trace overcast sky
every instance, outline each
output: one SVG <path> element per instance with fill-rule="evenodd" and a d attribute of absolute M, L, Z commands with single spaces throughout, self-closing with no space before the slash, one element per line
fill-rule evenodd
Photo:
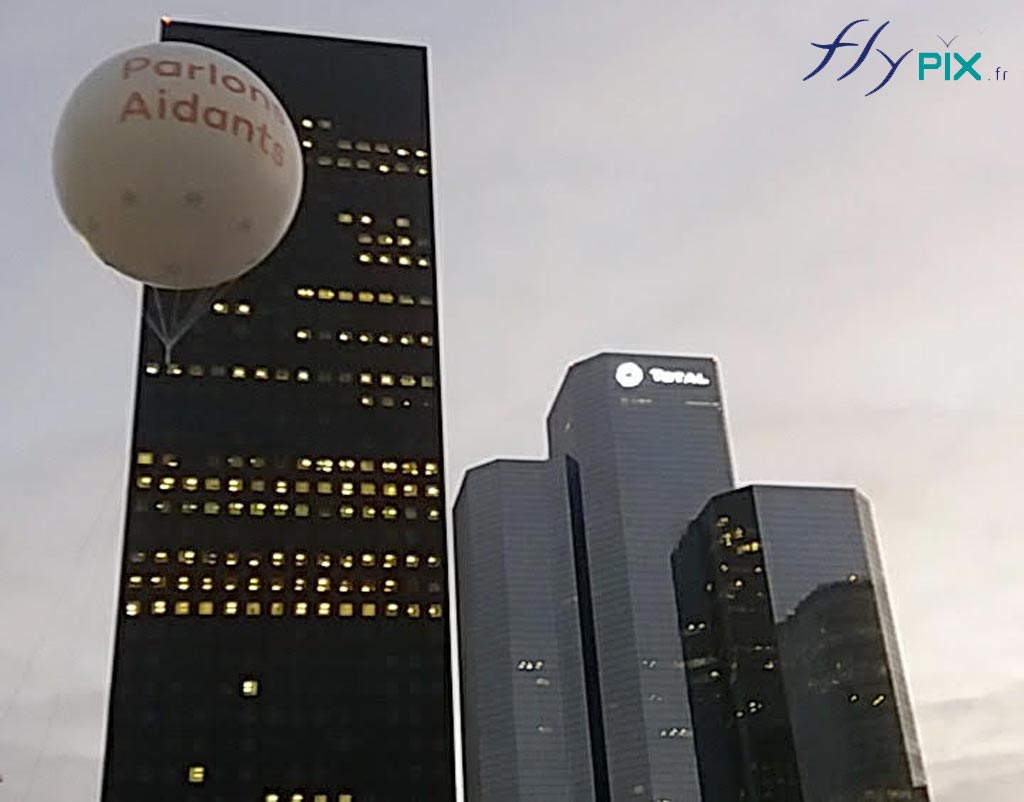
<path fill-rule="evenodd" d="M 82 75 L 109 54 L 156 38 L 158 16 L 430 44 L 449 489 L 468 466 L 493 456 L 542 456 L 543 417 L 568 363 L 603 349 L 712 354 L 720 359 L 739 479 L 855 485 L 872 498 L 935 802 L 1019 802 L 1024 781 L 1024 538 L 1017 530 L 1024 446 L 1024 382 L 1020 370 L 1024 179 L 1024 7 L 1019 0 L 842 3 L 549 0 L 276 0 L 157 2 L 150 0 L 0 0 L 0 243 L 0 437 L 0 775 L 0 802 L 72 802 L 95 798 L 120 540 L 137 326 L 137 290 L 98 265 L 64 224 L 51 191 L 50 146 L 61 105 Z M 836 82 L 860 52 L 850 47 L 814 79 L 800 82 L 822 57 L 809 43 L 828 41 L 848 22 L 864 17 L 853 42 L 891 19 L 875 45 L 893 56 L 915 49 L 886 89 L 865 98 L 887 69 L 876 52 L 849 79 Z M 944 50 L 939 34 L 968 56 L 980 50 L 983 77 L 1008 68 L 1007 81 L 917 81 L 916 50 Z"/>

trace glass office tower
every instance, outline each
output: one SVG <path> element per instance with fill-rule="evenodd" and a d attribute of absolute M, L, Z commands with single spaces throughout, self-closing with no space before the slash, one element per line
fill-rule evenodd
<path fill-rule="evenodd" d="M 690 526 L 673 555 L 673 567 L 704 802 L 862 802 L 927 801 L 928 793 L 869 506 L 856 490 L 803 487 L 753 486 L 714 497 Z"/>
<path fill-rule="evenodd" d="M 293 116 L 306 157 L 305 193 L 293 228 L 273 256 L 214 301 L 208 315 L 177 345 L 170 364 L 153 333 L 142 330 L 127 519 L 102 794 L 104 802 L 436 802 L 455 799 L 442 459 L 426 65 L 424 48 L 164 22 L 163 38 L 204 44 L 235 56 L 262 76 Z"/>
<path fill-rule="evenodd" d="M 458 586 L 462 708 L 467 802 L 594 802 L 579 625 L 565 502 L 564 474 L 554 462 L 499 459 L 468 471 L 455 504 L 455 554 Z"/>
<path fill-rule="evenodd" d="M 566 470 L 574 549 L 574 567 L 580 592 L 584 645 L 588 687 L 600 704 L 600 720 L 591 718 L 592 751 L 604 753 L 604 765 L 595 762 L 595 777 L 606 771 L 607 799 L 659 802 L 697 802 L 700 798 L 681 648 L 679 641 L 670 560 L 678 535 L 710 497 L 734 486 L 717 366 L 710 358 L 601 354 L 571 366 L 548 417 L 550 460 Z"/>

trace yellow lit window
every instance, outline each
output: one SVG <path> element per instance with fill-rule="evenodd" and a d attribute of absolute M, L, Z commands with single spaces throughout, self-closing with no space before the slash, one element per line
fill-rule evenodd
<path fill-rule="evenodd" d="M 176 482 L 175 477 L 166 476 L 160 478 L 158 486 L 161 491 L 168 491 L 174 489 Z"/>
<path fill-rule="evenodd" d="M 229 592 L 237 590 L 238 586 L 238 582 L 237 578 L 233 577 L 227 577 L 224 583 L 224 589 Z"/>
<path fill-rule="evenodd" d="M 129 585 L 132 587 L 141 587 L 143 580 L 141 575 L 133 575 L 129 577 Z"/>
<path fill-rule="evenodd" d="M 439 619 L 443 617 L 443 613 L 441 605 L 437 604 L 431 604 L 428 608 L 428 614 L 430 618 L 435 619 Z"/>
<path fill-rule="evenodd" d="M 256 380 L 269 380 L 270 376 L 269 368 L 264 367 L 255 367 L 253 375 Z"/>
<path fill-rule="evenodd" d="M 296 616 L 306 616 L 308 611 L 308 604 L 305 602 L 297 602 L 295 604 L 294 611 Z"/>
<path fill-rule="evenodd" d="M 149 476 L 138 476 L 136 479 L 136 486 L 140 489 L 150 489 L 153 484 L 153 477 Z"/>
<path fill-rule="evenodd" d="M 362 332 L 358 338 L 360 343 L 367 344 L 373 342 L 373 335 L 368 332 Z"/>
<path fill-rule="evenodd" d="M 305 567 L 308 563 L 308 558 L 306 553 L 302 552 L 297 552 L 294 557 L 295 565 L 301 567 Z"/>
<path fill-rule="evenodd" d="M 408 256 L 403 254 L 398 257 L 398 264 L 402 266 L 412 266 L 412 259 Z"/>
<path fill-rule="evenodd" d="M 436 508 L 432 508 L 428 510 L 427 518 L 431 521 L 436 521 L 440 520 L 441 516 L 440 511 Z"/>
<path fill-rule="evenodd" d="M 279 617 L 284 615 L 285 609 L 284 602 L 276 601 L 271 603 L 270 611 L 271 615 Z"/>
<path fill-rule="evenodd" d="M 376 617 L 376 604 L 372 602 L 368 602 L 361 605 L 361 613 L 363 617 Z"/>
<path fill-rule="evenodd" d="M 289 509 L 289 504 L 281 502 L 278 502 L 273 504 L 273 513 L 275 517 L 283 517 L 287 516 Z"/>
<path fill-rule="evenodd" d="M 165 564 L 169 562 L 169 556 L 168 552 L 164 551 L 159 551 L 154 554 L 154 562 L 158 564 Z"/>
<path fill-rule="evenodd" d="M 139 452 L 137 456 L 137 464 L 142 465 L 154 465 L 154 454 L 151 452 Z"/>
<path fill-rule="evenodd" d="M 312 331 L 306 327 L 301 329 L 297 329 L 295 333 L 296 339 L 305 341 L 312 339 Z"/>
<path fill-rule="evenodd" d="M 208 592 L 214 590 L 214 581 L 212 576 L 206 576 L 201 579 L 201 590 Z"/>
<path fill-rule="evenodd" d="M 341 488 L 341 495 L 346 496 L 352 496 L 354 493 L 354 483 L 350 482 L 342 482 L 340 486 Z"/>
<path fill-rule="evenodd" d="M 154 615 L 164 615 L 167 611 L 167 601 L 158 600 L 151 603 L 151 613 Z"/>
<path fill-rule="evenodd" d="M 302 128 L 311 129 L 315 126 L 314 125 L 313 120 L 308 118 L 302 118 L 301 123 Z"/>
<path fill-rule="evenodd" d="M 387 520 L 393 520 L 397 519 L 398 515 L 398 509 L 392 506 L 387 506 L 382 509 L 382 513 L 383 517 Z"/>
<path fill-rule="evenodd" d="M 372 254 L 364 252 L 358 255 L 358 261 L 363 264 L 372 263 L 373 259 Z"/>
<path fill-rule="evenodd" d="M 427 559 L 427 563 L 428 567 L 432 568 L 436 568 L 440 567 L 440 559 L 434 555 L 430 555 Z"/>
<path fill-rule="evenodd" d="M 351 331 L 340 331 L 338 334 L 338 338 L 339 342 L 350 342 L 353 336 Z"/>
<path fill-rule="evenodd" d="M 362 518 L 366 520 L 372 520 L 376 518 L 376 508 L 372 506 L 364 506 L 362 509 Z"/>
<path fill-rule="evenodd" d="M 260 586 L 260 579 L 257 577 L 249 577 L 247 585 L 247 589 L 251 592 L 255 592 L 259 590 Z"/>
<path fill-rule="evenodd" d="M 413 344 L 414 340 L 411 334 L 403 334 L 400 339 L 400 344 L 404 346 L 409 346 Z"/>
<path fill-rule="evenodd" d="M 421 618 L 421 608 L 419 604 L 413 603 L 407 605 L 406 612 L 407 616 L 411 618 Z"/>
<path fill-rule="evenodd" d="M 416 380 L 414 376 L 407 375 L 403 375 L 400 379 L 401 386 L 406 387 L 412 387 L 416 386 Z"/>
<path fill-rule="evenodd" d="M 376 562 L 376 555 L 370 552 L 362 553 L 361 560 L 361 564 L 365 567 L 371 567 L 375 566 Z"/>
<path fill-rule="evenodd" d="M 364 580 L 361 584 L 360 588 L 360 592 L 364 594 L 368 594 L 376 592 L 376 584 L 375 580 Z"/>
<path fill-rule="evenodd" d="M 310 512 L 310 508 L 308 504 L 304 504 L 300 503 L 295 505 L 294 510 L 296 517 L 309 517 Z"/>
<path fill-rule="evenodd" d="M 308 370 L 304 369 L 297 369 L 295 375 L 296 381 L 301 382 L 310 382 L 310 374 Z"/>
<path fill-rule="evenodd" d="M 396 568 L 398 564 L 398 558 L 396 554 L 392 553 L 385 554 L 383 559 L 382 564 L 384 568 Z"/>
<path fill-rule="evenodd" d="M 420 383 L 421 387 L 426 388 L 434 388 L 434 380 L 432 376 L 428 375 L 421 376 Z"/>
<path fill-rule="evenodd" d="M 344 617 L 352 617 L 354 613 L 354 605 L 350 602 L 343 602 L 339 604 L 339 616 Z"/>
<path fill-rule="evenodd" d="M 360 495 L 365 496 L 376 496 L 376 488 L 375 483 L 371 482 L 360 482 Z"/>
<path fill-rule="evenodd" d="M 401 228 L 410 228 L 411 224 L 410 218 L 406 217 L 399 217 L 395 219 L 395 223 L 396 227 Z"/>
<path fill-rule="evenodd" d="M 127 601 L 125 608 L 125 614 L 129 617 L 136 617 L 140 614 L 141 604 L 137 601 Z"/>
<path fill-rule="evenodd" d="M 160 370 L 160 363 L 151 362 L 146 364 L 145 371 L 147 375 L 155 375 L 159 374 Z"/>
<path fill-rule="evenodd" d="M 191 784 L 202 784 L 205 780 L 205 766 L 200 765 L 189 766 L 188 773 L 188 782 Z"/>
<path fill-rule="evenodd" d="M 348 212 L 338 212 L 337 219 L 338 223 L 343 224 L 349 224 L 353 223 L 354 219 L 352 213 Z"/>
<path fill-rule="evenodd" d="M 228 515 L 238 516 L 242 515 L 244 511 L 244 504 L 240 502 L 232 502 L 228 504 Z"/>
<path fill-rule="evenodd" d="M 395 300 L 394 294 L 389 292 L 383 292 L 379 294 L 378 299 L 379 303 L 387 305 L 393 304 Z"/>
<path fill-rule="evenodd" d="M 247 616 L 259 616 L 261 611 L 261 607 L 260 602 L 256 601 L 251 601 L 246 603 L 245 611 Z"/>
<path fill-rule="evenodd" d="M 344 554 L 341 559 L 341 564 L 343 568 L 349 569 L 353 568 L 355 563 L 354 555 L 350 554 Z"/>
<path fill-rule="evenodd" d="M 334 164 L 334 160 L 331 156 L 322 155 L 317 158 L 318 165 L 323 166 L 330 166 Z"/>
<path fill-rule="evenodd" d="M 182 503 L 180 508 L 183 514 L 190 514 L 194 513 L 198 511 L 198 504 L 194 503 Z"/>
<path fill-rule="evenodd" d="M 377 261 L 381 264 L 391 264 L 392 262 L 390 255 L 386 254 L 379 254 Z"/>
<path fill-rule="evenodd" d="M 382 485 L 382 494 L 386 497 L 398 497 L 398 488 L 397 484 L 391 483 L 386 483 Z"/>
<path fill-rule="evenodd" d="M 414 484 L 403 484 L 403 496 L 409 498 L 418 496 L 418 486 Z"/>
<path fill-rule="evenodd" d="M 301 298 L 311 298 L 315 297 L 315 292 L 313 288 L 307 287 L 301 287 L 296 289 L 296 295 Z"/>
<path fill-rule="evenodd" d="M 175 603 L 174 609 L 175 615 L 181 616 L 185 616 L 189 615 L 190 611 L 190 603 L 187 601 L 179 601 Z"/>
<path fill-rule="evenodd" d="M 418 175 L 422 176 L 426 176 L 429 172 L 428 168 L 421 166 L 416 171 Z"/>
<path fill-rule="evenodd" d="M 322 617 L 326 617 L 332 615 L 332 607 L 331 603 L 327 602 L 322 602 L 317 605 L 317 614 Z"/>
<path fill-rule="evenodd" d="M 408 554 L 405 559 L 406 567 L 409 568 L 415 568 L 419 567 L 420 559 L 418 555 L 412 554 Z"/>
<path fill-rule="evenodd" d="M 345 793 L 339 795 L 338 802 L 353 802 L 353 798 L 351 794 Z"/>
<path fill-rule="evenodd" d="M 322 495 L 330 495 L 333 491 L 333 484 L 329 481 L 318 481 L 317 484 L 317 492 Z"/>
<path fill-rule="evenodd" d="M 397 590 L 398 584 L 395 579 L 386 579 L 383 584 L 383 591 L 386 593 L 392 593 Z"/>
<path fill-rule="evenodd" d="M 436 498 L 440 496 L 440 490 L 439 486 L 435 485 L 427 485 L 425 489 L 426 491 L 426 496 L 429 498 Z"/>
<path fill-rule="evenodd" d="M 172 508 L 171 504 L 165 501 L 162 501 L 155 504 L 154 507 L 158 512 L 163 513 L 167 513 L 171 512 Z"/>
<path fill-rule="evenodd" d="M 327 577 L 319 577 L 317 581 L 317 591 L 322 593 L 325 592 L 329 592 L 331 588 L 330 579 Z"/>
<path fill-rule="evenodd" d="M 214 609 L 214 604 L 210 601 L 201 601 L 198 606 L 198 612 L 200 616 L 209 616 L 213 615 Z"/>
<path fill-rule="evenodd" d="M 358 301 L 362 303 L 373 303 L 374 299 L 374 293 L 369 291 L 360 291 L 357 296 Z"/>
<path fill-rule="evenodd" d="M 391 374 L 385 374 L 380 374 L 380 384 L 383 386 L 394 386 L 394 376 Z"/>
<path fill-rule="evenodd" d="M 248 316 L 251 312 L 251 305 L 246 302 L 241 302 L 237 304 L 235 311 L 237 315 Z"/>
<path fill-rule="evenodd" d="M 235 616 L 238 612 L 238 602 L 234 601 L 227 601 L 224 605 L 224 614 L 230 616 Z"/>
<path fill-rule="evenodd" d="M 204 552 L 202 555 L 202 563 L 209 565 L 216 565 L 218 561 L 218 554 L 215 552 Z"/>
<path fill-rule="evenodd" d="M 372 407 L 375 403 L 374 397 L 371 395 L 362 395 L 360 398 L 360 404 L 367 407 Z"/>
<path fill-rule="evenodd" d="M 175 363 L 171 363 L 166 366 L 166 374 L 174 376 L 178 376 L 182 375 L 182 370 L 181 366 Z"/>
<path fill-rule="evenodd" d="M 158 575 L 150 577 L 150 583 L 153 587 L 162 588 L 166 587 L 166 577 Z"/>
<path fill-rule="evenodd" d="M 264 798 L 264 802 L 280 802 L 280 796 L 275 793 L 267 793 Z"/>
<path fill-rule="evenodd" d="M 427 151 L 421 149 L 417 149 L 414 155 L 418 158 L 426 158 L 428 155 Z"/>
<path fill-rule="evenodd" d="M 335 297 L 335 290 L 331 288 L 322 287 L 317 290 L 317 297 L 321 300 L 333 300 Z"/>
<path fill-rule="evenodd" d="M 243 697 L 252 698 L 259 695 L 259 681 L 254 679 L 244 679 L 241 683 L 241 694 Z"/>
<path fill-rule="evenodd" d="M 271 581 L 271 590 L 275 592 L 280 592 L 284 590 L 284 582 L 282 578 L 278 576 L 279 577 L 274 577 Z"/>
<path fill-rule="evenodd" d="M 391 618 L 398 617 L 400 610 L 399 604 L 393 602 L 387 604 L 385 608 L 385 612 L 386 616 Z"/>
<path fill-rule="evenodd" d="M 412 244 L 412 240 L 409 236 L 402 235 L 397 238 L 397 244 L 401 247 L 410 247 Z"/>
<path fill-rule="evenodd" d="M 220 478 L 216 477 L 207 477 L 203 483 L 205 491 L 217 491 L 221 490 L 222 483 Z"/>
<path fill-rule="evenodd" d="M 351 593 L 353 589 L 353 585 L 351 581 L 346 579 L 347 580 L 341 580 L 338 587 L 338 591 L 341 593 Z"/>
<path fill-rule="evenodd" d="M 337 295 L 338 300 L 342 302 L 351 302 L 355 300 L 355 293 L 350 290 L 345 290 L 341 289 L 343 290 L 338 290 Z"/>
<path fill-rule="evenodd" d="M 196 551 L 189 549 L 187 550 L 180 550 L 178 553 L 178 559 L 179 563 L 187 565 L 194 565 L 196 558 Z"/>

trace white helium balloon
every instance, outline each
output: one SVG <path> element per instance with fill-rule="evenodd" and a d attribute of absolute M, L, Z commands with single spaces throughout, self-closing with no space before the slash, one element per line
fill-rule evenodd
<path fill-rule="evenodd" d="M 99 65 L 76 88 L 63 112 L 55 140 L 53 165 L 58 198 L 67 218 L 101 260 L 122 273 L 156 287 L 178 289 L 208 288 L 236 278 L 266 259 L 284 236 L 295 214 L 301 194 L 303 162 L 295 130 L 278 99 L 256 74 L 233 58 L 212 49 L 188 43 L 164 42 L 131 49 Z"/>

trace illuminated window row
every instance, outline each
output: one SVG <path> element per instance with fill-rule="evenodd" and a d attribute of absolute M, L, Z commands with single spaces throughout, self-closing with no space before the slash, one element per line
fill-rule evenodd
<path fill-rule="evenodd" d="M 315 333 L 312 329 L 303 327 L 295 330 L 295 340 L 307 342 L 315 340 L 326 341 L 336 341 L 347 344 L 352 343 L 367 345 L 391 345 L 432 347 L 434 343 L 434 336 L 428 333 L 417 334 L 409 333 L 396 334 L 388 332 L 355 332 L 351 330 L 332 331 L 324 330 Z"/>
<path fill-rule="evenodd" d="M 691 736 L 691 735 L 688 729 L 684 727 L 673 727 L 671 728 L 661 729 L 659 733 L 659 738 L 686 738 Z"/>
<path fill-rule="evenodd" d="M 428 165 L 424 162 L 391 161 L 378 158 L 374 159 L 344 156 L 336 157 L 328 155 L 318 155 L 315 160 L 317 165 L 323 167 L 335 167 L 339 169 L 352 169 L 364 171 L 374 171 L 380 174 L 401 174 L 416 175 L 422 177 L 428 176 L 430 172 Z M 303 144 L 308 148 L 313 148 L 312 140 L 304 140 Z"/>
<path fill-rule="evenodd" d="M 385 291 L 338 289 L 326 287 L 315 288 L 311 287 L 297 287 L 296 296 L 302 299 L 314 299 L 324 301 L 339 301 L 345 303 L 353 302 L 371 304 L 433 307 L 433 299 L 429 296 L 415 296 L 408 294 Z"/>
<path fill-rule="evenodd" d="M 372 226 L 375 221 L 374 216 L 368 212 L 341 211 L 337 213 L 336 219 L 339 224 L 346 225 L 352 225 L 357 224 L 363 226 Z M 393 223 L 396 229 L 411 229 L 411 218 L 406 216 L 400 216 L 393 219 Z"/>
<path fill-rule="evenodd" d="M 278 567 L 293 564 L 297 567 L 309 567 L 330 568 L 334 566 L 349 569 L 359 566 L 365 568 L 380 567 L 392 569 L 402 566 L 413 570 L 422 566 L 432 569 L 441 568 L 441 559 L 435 555 L 421 555 L 412 551 L 403 555 L 393 552 L 383 552 L 365 551 L 359 554 L 350 553 L 334 554 L 325 552 L 311 553 L 301 550 L 291 553 L 284 550 L 273 551 L 267 555 L 260 553 L 201 551 L 193 549 L 159 550 L 153 552 L 135 551 L 129 555 L 129 564 L 142 565 L 150 561 L 156 565 L 169 565 L 175 563 L 182 565 L 205 565 L 246 566 L 253 568 L 263 565 Z"/>
<path fill-rule="evenodd" d="M 431 260 L 426 256 L 415 256 L 403 253 L 375 253 L 364 251 L 357 254 L 356 259 L 360 264 L 373 264 L 389 266 L 430 268 Z"/>
<path fill-rule="evenodd" d="M 252 312 L 252 304 L 247 301 L 240 301 L 233 304 L 221 299 L 213 302 L 211 306 L 211 310 L 214 314 L 223 315 L 233 314 L 239 316 L 249 316 Z"/>
<path fill-rule="evenodd" d="M 233 380 L 244 380 L 331 384 L 349 385 L 355 381 L 364 386 L 398 387 L 431 389 L 435 386 L 433 376 L 429 375 L 416 376 L 407 374 L 397 375 L 388 373 L 376 374 L 365 371 L 355 375 L 350 372 L 336 372 L 329 370 L 314 371 L 309 368 L 303 367 L 293 369 L 238 365 L 226 366 L 181 365 L 177 363 L 150 362 L 144 367 L 147 376 L 163 375 L 176 377 L 187 375 L 191 377 L 229 378 Z"/>
<path fill-rule="evenodd" d="M 315 457 L 303 456 L 296 459 L 296 467 L 300 470 L 314 470 L 321 473 L 342 472 L 353 472 L 357 469 L 362 472 L 373 472 L 378 469 L 385 474 L 394 474 L 400 472 L 404 475 L 419 476 L 421 469 L 424 476 L 436 476 L 439 472 L 439 463 L 431 460 L 420 463 L 414 460 L 382 460 L 378 463 L 371 459 L 361 459 L 341 458 L 336 460 L 329 457 L 319 456 Z"/>
<path fill-rule="evenodd" d="M 264 796 L 262 802 L 336 802 L 354 802 L 354 796 L 349 793 L 341 793 L 336 797 L 332 794 L 312 792 L 304 792 L 268 791 Z"/>
<path fill-rule="evenodd" d="M 333 124 L 330 119 L 322 118 L 313 119 L 308 117 L 303 117 L 300 121 L 301 127 L 308 130 L 314 129 L 314 127 L 324 130 L 331 130 Z"/>
<path fill-rule="evenodd" d="M 268 518 L 316 518 L 325 519 L 340 518 L 346 520 L 358 519 L 365 521 L 380 520 L 394 522 L 401 520 L 418 520 L 422 511 L 414 506 L 401 508 L 391 505 L 380 506 L 343 504 L 336 508 L 329 506 L 314 507 L 307 503 L 267 502 L 258 501 L 246 502 L 224 502 L 213 500 L 190 502 L 159 501 L 141 509 L 150 509 L 161 514 L 170 514 L 241 517 Z M 423 513 L 426 520 L 433 522 L 442 520 L 441 509 L 429 508 Z"/>
<path fill-rule="evenodd" d="M 376 396 L 369 394 L 364 394 L 359 397 L 359 404 L 367 408 L 380 407 L 388 409 L 401 408 L 411 408 L 416 405 L 429 409 L 432 405 L 429 400 L 423 400 L 415 405 L 413 399 L 405 398 L 398 398 L 388 395 Z"/>
<path fill-rule="evenodd" d="M 136 476 L 135 482 L 137 489 L 168 492 L 180 489 L 186 492 L 215 491 L 264 493 L 271 489 L 279 495 L 291 493 L 306 494 L 376 497 L 374 496 L 413 498 L 439 498 L 441 494 L 439 485 L 408 482 L 402 483 L 394 482 L 356 481 L 302 480 L 291 482 L 285 479 L 275 479 L 230 477 L 225 479 L 215 476 L 179 476 L 170 475 L 156 476 L 143 474 Z"/>
<path fill-rule="evenodd" d="M 299 470 L 311 470 L 321 473 L 352 473 L 356 472 L 369 473 L 400 474 L 406 476 L 439 476 L 439 464 L 436 460 L 382 459 L 341 457 L 337 458 L 318 456 L 301 456 L 295 459 L 294 466 Z M 141 466 L 161 465 L 174 468 L 181 466 L 178 455 L 170 453 L 157 454 L 155 451 L 143 450 L 136 453 L 136 463 Z M 269 464 L 264 456 L 253 456 L 229 455 L 224 461 L 229 468 L 264 468 Z M 219 489 L 217 486 L 207 489 Z"/>
<path fill-rule="evenodd" d="M 380 604 L 373 602 L 356 603 L 352 602 L 323 602 L 249 601 L 245 602 L 233 601 L 216 602 L 212 601 L 181 601 L 153 600 L 145 603 L 137 599 L 128 599 L 125 604 L 125 615 L 130 618 L 146 615 L 160 617 L 164 616 L 235 617 L 283 616 L 304 617 L 378 618 L 443 619 L 443 606 L 435 603 L 424 605 L 417 603 L 402 604 L 395 602 Z"/>
<path fill-rule="evenodd" d="M 374 142 L 363 140 L 354 140 L 342 138 L 336 141 L 336 147 L 342 151 L 354 151 L 364 153 L 375 153 L 383 155 L 394 154 L 400 157 L 412 157 L 423 159 L 428 158 L 429 155 L 425 148 L 381 142 Z M 324 130 L 332 130 L 332 121 L 325 119 L 317 119 L 315 125 L 312 118 L 302 118 L 300 126 L 307 131 L 313 131 L 315 127 Z M 303 134 L 302 145 L 307 149 L 312 148 L 315 143 L 309 134 Z"/>
<path fill-rule="evenodd" d="M 283 576 L 262 577 L 258 576 L 243 577 L 231 576 L 222 577 L 219 582 L 212 576 L 192 577 L 184 574 L 178 576 L 130 574 L 127 578 L 127 587 L 132 590 L 176 590 L 182 593 L 198 590 L 208 593 L 218 590 L 229 592 L 244 591 L 250 593 L 258 593 L 262 590 L 278 593 L 290 590 L 299 593 L 314 591 L 321 596 L 336 592 L 343 595 L 358 594 L 379 594 L 392 595 L 399 592 L 399 581 L 394 578 L 379 580 L 375 577 L 364 577 L 360 579 L 348 577 L 333 582 L 330 576 L 320 576 L 312 579 L 304 575 L 288 579 Z M 441 593 L 441 582 L 430 582 L 428 589 L 429 593 Z M 414 580 L 406 590 L 417 590 L 419 582 Z"/>
<path fill-rule="evenodd" d="M 543 670 L 544 666 L 544 660 L 538 660 L 534 661 L 528 660 L 522 660 L 517 663 L 516 670 L 519 671 L 526 671 L 530 672 Z"/>
<path fill-rule="evenodd" d="M 414 243 L 413 239 L 407 234 L 402 232 L 385 232 L 374 235 L 368 231 L 361 231 L 356 235 L 357 243 L 362 245 L 393 246 L 397 246 L 401 248 L 411 248 Z M 422 241 L 419 244 L 424 247 L 428 242 Z"/>

